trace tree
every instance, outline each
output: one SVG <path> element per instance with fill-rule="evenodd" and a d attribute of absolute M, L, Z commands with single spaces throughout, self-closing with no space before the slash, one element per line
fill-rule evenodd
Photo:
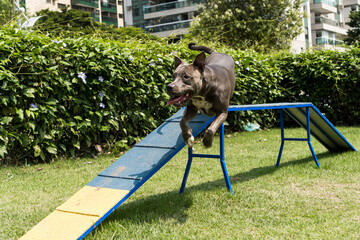
<path fill-rule="evenodd" d="M 50 11 L 49 9 L 45 9 L 38 12 L 37 13 L 38 16 L 44 16 L 38 20 L 35 25 L 37 29 L 54 34 L 55 35 L 66 34 L 70 32 L 73 33 L 79 32 L 84 33 L 94 32 L 95 28 L 101 28 L 101 24 L 93 21 L 89 12 L 83 12 L 76 10 L 72 9 L 62 8 L 61 12 L 55 11 Z"/>
<path fill-rule="evenodd" d="M 104 38 L 118 40 L 136 39 L 141 40 L 158 39 L 158 37 L 149 34 L 145 34 L 143 30 L 138 28 L 133 27 L 119 28 L 114 28 L 106 24 L 95 21 L 91 16 L 89 12 L 83 12 L 78 10 L 72 9 L 62 8 L 61 12 L 55 11 L 51 11 L 47 9 L 37 12 L 37 16 L 43 16 L 36 23 L 34 27 L 44 33 L 48 33 L 57 36 L 62 36 L 73 37 L 81 35 L 95 35 L 100 38 Z"/>
<path fill-rule="evenodd" d="M 347 31 L 348 36 L 345 40 L 346 44 L 351 45 L 356 43 L 359 42 L 360 38 L 360 10 L 356 11 L 352 11 L 349 16 L 350 20 L 351 21 L 347 24 L 352 28 Z"/>
<path fill-rule="evenodd" d="M 291 41 L 301 33 L 303 25 L 304 14 L 301 9 L 302 4 L 302 0 L 207 0 L 205 4 L 199 9 L 200 13 L 193 21 L 190 28 L 190 33 L 194 36 L 210 41 L 217 41 L 234 48 L 245 49 L 250 47 L 256 50 L 261 51 L 285 49 L 289 48 Z"/>

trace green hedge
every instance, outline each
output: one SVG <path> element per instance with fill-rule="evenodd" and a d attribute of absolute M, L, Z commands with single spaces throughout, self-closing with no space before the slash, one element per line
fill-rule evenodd
<path fill-rule="evenodd" d="M 328 50 L 324 51 L 307 52 L 300 54 L 281 54 L 276 57 L 277 66 L 282 73 L 282 77 L 280 85 L 289 90 L 280 100 L 296 102 L 311 102 L 320 109 L 331 122 L 337 125 L 359 125 L 360 121 L 360 48 L 353 48 L 344 52 L 332 51 Z"/>
<path fill-rule="evenodd" d="M 178 109 L 165 106 L 168 96 L 165 92 L 165 86 L 172 80 L 173 64 L 172 51 L 176 51 L 180 57 L 190 62 L 198 52 L 188 50 L 185 43 L 175 44 L 153 41 L 143 43 L 129 41 L 125 43 L 81 37 L 76 39 L 54 39 L 37 33 L 4 28 L 0 33 L 0 161 L 17 162 L 27 160 L 40 161 L 49 161 L 56 156 L 75 155 L 92 152 L 96 144 L 108 143 L 120 149 L 133 144 L 154 129 Z M 250 52 L 244 52 L 212 46 L 220 52 L 227 52 L 233 56 L 237 65 L 237 87 L 230 104 L 251 104 L 284 101 L 311 101 L 321 109 L 332 122 L 344 124 L 357 124 L 359 117 L 359 61 L 360 49 L 354 49 L 345 53 L 331 52 L 312 52 L 300 54 L 285 53 L 266 56 Z M 228 120 L 231 129 L 237 130 L 248 121 L 257 121 L 263 126 L 273 126 L 277 116 L 271 111 L 243 112 L 231 114 Z"/>

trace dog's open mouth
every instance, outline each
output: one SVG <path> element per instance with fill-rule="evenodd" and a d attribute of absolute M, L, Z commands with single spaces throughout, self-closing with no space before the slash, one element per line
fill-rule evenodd
<path fill-rule="evenodd" d="M 182 107 L 186 104 L 187 100 L 192 96 L 188 93 L 178 96 L 174 96 L 170 98 L 167 102 L 167 105 L 173 105 L 177 107 Z"/>

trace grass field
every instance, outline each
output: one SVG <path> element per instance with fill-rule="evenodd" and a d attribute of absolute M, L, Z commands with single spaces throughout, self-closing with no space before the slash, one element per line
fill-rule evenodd
<path fill-rule="evenodd" d="M 316 167 L 306 142 L 286 142 L 280 167 L 274 168 L 280 144 L 280 129 L 273 129 L 255 132 L 235 133 L 227 136 L 225 150 L 227 167 L 234 193 L 234 197 L 227 191 L 219 162 L 215 159 L 194 159 L 186 190 L 181 196 L 178 192 L 187 160 L 187 151 L 183 150 L 148 181 L 118 209 L 96 229 L 85 238 L 87 239 L 105 240 L 112 239 L 360 239 L 360 156 L 358 152 L 330 153 L 314 139 L 313 145 L 322 169 Z M 102 170 L 108 167 L 118 157 L 107 155 L 92 159 L 63 159 L 47 164 L 18 167 L 1 166 L 0 171 L 0 239 L 17 239 L 90 181 Z M 339 131 L 359 150 L 360 146 L 360 127 L 338 127 Z M 195 153 L 218 153 L 218 137 L 212 149 L 204 149 L 199 142 L 195 146 Z M 306 133 L 303 129 L 287 129 L 285 133 L 286 137 L 304 137 Z"/>

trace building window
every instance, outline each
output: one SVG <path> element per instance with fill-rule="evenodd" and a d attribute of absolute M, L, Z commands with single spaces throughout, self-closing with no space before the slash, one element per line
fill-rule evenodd
<path fill-rule="evenodd" d="M 119 13 L 119 18 L 123 18 L 123 14 Z"/>
<path fill-rule="evenodd" d="M 66 5 L 64 4 L 58 3 L 58 8 L 63 9 L 61 8 L 66 8 Z"/>
<path fill-rule="evenodd" d="M 118 5 L 122 5 L 123 3 L 123 1 L 118 1 Z"/>
<path fill-rule="evenodd" d="M 140 10 L 137 6 L 136 8 L 133 8 L 133 15 L 136 16 L 140 16 Z"/>
<path fill-rule="evenodd" d="M 51 3 L 51 0 L 46 0 L 46 3 Z"/>

